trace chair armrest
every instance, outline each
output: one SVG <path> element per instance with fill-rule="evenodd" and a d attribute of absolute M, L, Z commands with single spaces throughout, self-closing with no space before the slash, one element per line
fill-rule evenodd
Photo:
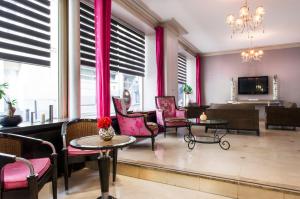
<path fill-rule="evenodd" d="M 33 143 L 38 144 L 46 145 L 51 148 L 52 152 L 52 154 L 56 154 L 56 152 L 55 148 L 53 144 L 47 141 L 44 141 L 44 140 L 31 137 L 24 136 L 15 134 L 7 133 L 0 133 L 0 137 L 2 137 L 14 139 L 19 140 L 23 142 L 29 142 Z"/>
<path fill-rule="evenodd" d="M 156 109 L 156 115 L 157 123 L 160 125 L 164 126 L 165 125 L 164 116 L 164 111 L 160 109 Z"/>
<path fill-rule="evenodd" d="M 146 116 L 148 114 L 138 113 L 131 113 L 127 115 L 131 116 Z"/>
<path fill-rule="evenodd" d="M 16 156 L 14 155 L 12 155 L 4 153 L 0 153 L 0 171 L 1 169 L 4 165 L 11 163 L 14 163 L 16 160 Z"/>
<path fill-rule="evenodd" d="M 187 116 L 187 109 L 176 109 L 176 117 L 181 118 L 186 118 Z"/>
<path fill-rule="evenodd" d="M 0 153 L 0 169 L 6 165 L 6 164 L 13 163 L 17 161 L 19 161 L 23 163 L 28 167 L 30 172 L 30 176 L 35 176 L 34 168 L 31 162 L 26 159 L 20 157 L 16 157 L 16 156 L 4 153 Z"/>
<path fill-rule="evenodd" d="M 117 114 L 118 122 L 119 122 L 120 132 L 122 135 L 139 136 L 152 136 L 153 134 L 152 130 L 148 127 L 146 122 L 146 118 L 144 115 L 134 116 L 127 115 Z"/>

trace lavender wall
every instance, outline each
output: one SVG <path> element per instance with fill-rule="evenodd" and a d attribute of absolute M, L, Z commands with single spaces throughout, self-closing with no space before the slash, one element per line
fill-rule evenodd
<path fill-rule="evenodd" d="M 269 95 L 238 95 L 239 99 L 251 99 L 255 98 L 262 99 L 272 99 L 272 77 L 277 73 L 279 80 L 279 96 L 280 100 L 283 100 L 295 102 L 300 106 L 300 47 L 295 48 L 272 50 L 266 51 L 261 61 L 262 62 L 245 63 L 241 63 L 241 59 L 239 54 L 235 54 L 203 57 L 202 69 L 203 89 L 203 99 L 205 104 L 216 103 L 226 103 L 230 98 L 230 79 L 234 78 L 236 81 L 238 76 L 262 76 L 266 75 L 269 76 Z"/>

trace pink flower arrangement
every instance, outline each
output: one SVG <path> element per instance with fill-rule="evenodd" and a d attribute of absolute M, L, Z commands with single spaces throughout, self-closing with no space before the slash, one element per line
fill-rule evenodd
<path fill-rule="evenodd" d="M 103 117 L 97 120 L 97 124 L 98 128 L 102 128 L 107 129 L 111 126 L 112 122 L 111 118 L 109 117 Z"/>

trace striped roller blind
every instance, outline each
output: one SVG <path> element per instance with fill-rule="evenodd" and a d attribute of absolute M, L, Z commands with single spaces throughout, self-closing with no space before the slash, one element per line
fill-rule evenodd
<path fill-rule="evenodd" d="M 187 62 L 186 57 L 180 54 L 178 56 L 178 83 L 183 84 L 187 83 L 186 82 L 186 74 Z"/>
<path fill-rule="evenodd" d="M 44 66 L 50 66 L 50 0 L 0 0 L 0 59 Z"/>
<path fill-rule="evenodd" d="M 95 67 L 95 44 L 94 23 L 94 9 L 87 5 L 81 2 L 80 5 L 80 53 L 81 65 Z"/>
<path fill-rule="evenodd" d="M 111 50 L 110 55 L 111 61 L 111 70 L 113 70 L 128 74 L 139 76 L 144 76 L 145 68 L 145 39 L 144 35 L 115 20 L 112 19 L 111 26 Z"/>
<path fill-rule="evenodd" d="M 123 73 L 128 74 L 139 76 L 144 76 L 145 66 L 145 38 L 144 34 L 140 33 L 132 28 L 119 21 L 112 19 L 111 22 L 111 42 L 110 63 L 110 67 L 112 71 L 118 71 Z M 81 2 L 80 5 L 80 39 L 81 43 L 80 47 L 81 53 L 81 65 L 95 67 L 95 46 L 94 23 L 94 9 L 91 7 Z"/>

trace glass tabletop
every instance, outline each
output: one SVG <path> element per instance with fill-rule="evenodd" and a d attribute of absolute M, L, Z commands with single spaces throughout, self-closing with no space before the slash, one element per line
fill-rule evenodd
<path fill-rule="evenodd" d="M 136 138 L 132 137 L 133 136 L 120 135 L 116 135 L 109 141 L 105 141 L 102 139 L 101 139 L 99 135 L 94 135 L 92 136 L 88 136 L 72 140 L 70 143 L 70 144 L 72 147 L 84 150 L 99 150 L 108 149 L 119 148 L 124 147 L 133 143 L 136 141 Z"/>
<path fill-rule="evenodd" d="M 190 123 L 193 125 L 200 125 L 204 126 L 215 125 L 227 125 L 228 123 L 228 121 L 226 120 L 221 119 L 205 120 L 201 120 L 198 118 L 192 118 L 194 119 L 189 119 Z"/>

